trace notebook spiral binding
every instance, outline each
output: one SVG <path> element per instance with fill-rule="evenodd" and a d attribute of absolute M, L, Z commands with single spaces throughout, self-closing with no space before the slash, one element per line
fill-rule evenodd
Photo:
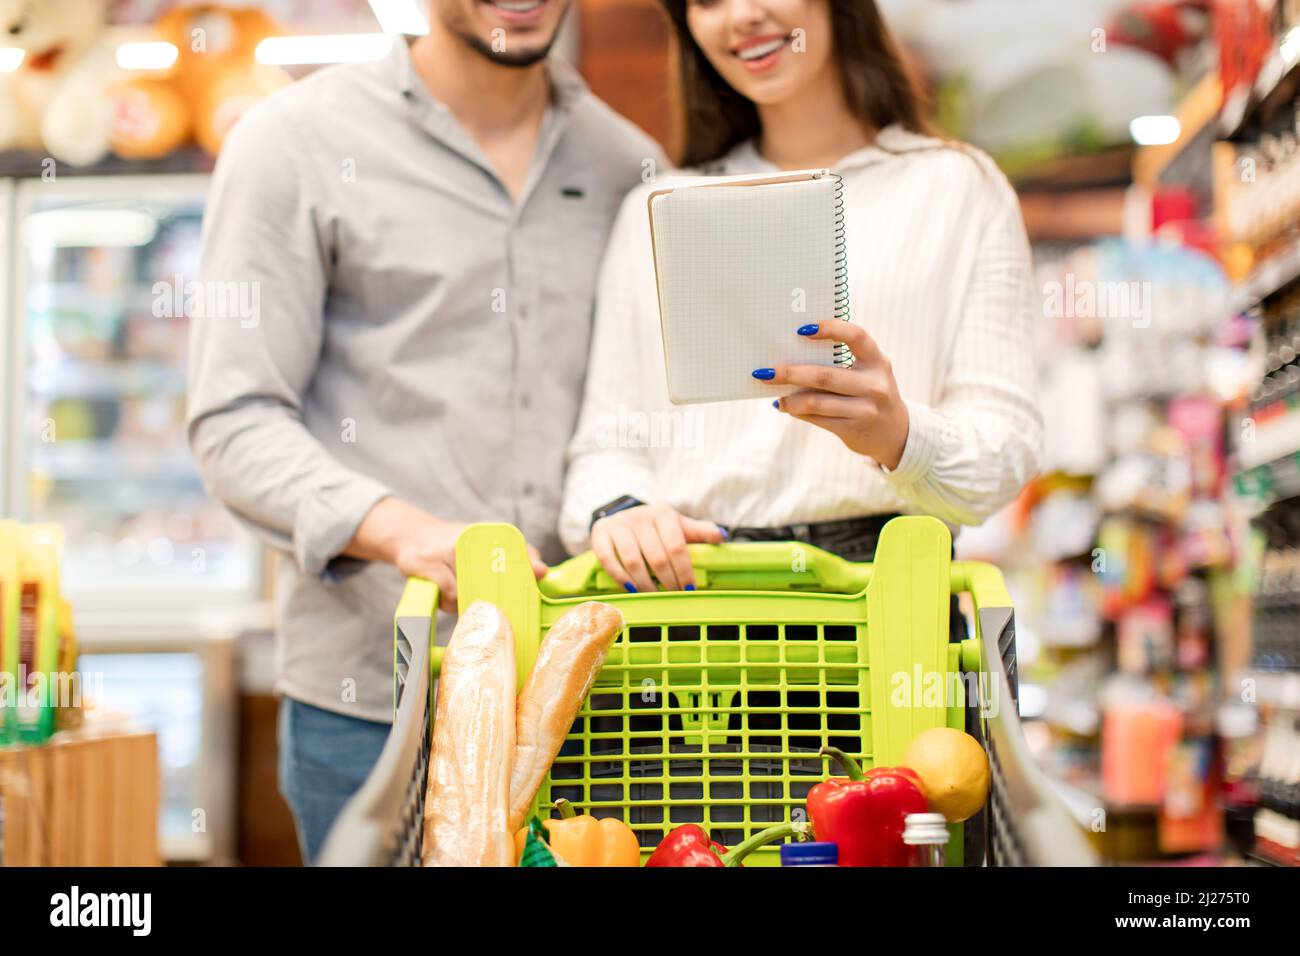
<path fill-rule="evenodd" d="M 848 270 L 845 228 L 845 207 L 842 177 L 834 173 L 828 173 L 835 183 L 834 204 L 834 281 L 833 318 L 837 320 L 849 321 L 850 313 L 849 303 Z M 855 357 L 851 349 L 845 342 L 835 342 L 833 352 L 833 363 L 840 368 L 852 368 L 855 363 Z"/>

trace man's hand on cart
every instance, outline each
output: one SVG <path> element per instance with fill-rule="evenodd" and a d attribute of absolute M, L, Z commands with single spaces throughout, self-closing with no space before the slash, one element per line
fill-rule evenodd
<path fill-rule="evenodd" d="M 406 576 L 422 577 L 434 582 L 439 587 L 439 608 L 449 613 L 456 613 L 455 544 L 467 524 L 440 519 L 401 499 L 388 497 L 376 504 L 363 520 L 346 552 L 349 556 L 392 563 Z M 539 579 L 547 573 L 547 567 L 536 548 L 529 544 L 528 551 L 535 576 Z"/>
<path fill-rule="evenodd" d="M 686 517 L 668 505 L 639 505 L 602 518 L 593 525 L 591 531 L 592 548 L 607 573 L 629 592 L 657 591 L 651 572 L 663 588 L 669 590 L 694 590 L 695 578 L 687 549 L 689 543 L 722 543 L 726 534 L 713 522 Z"/>

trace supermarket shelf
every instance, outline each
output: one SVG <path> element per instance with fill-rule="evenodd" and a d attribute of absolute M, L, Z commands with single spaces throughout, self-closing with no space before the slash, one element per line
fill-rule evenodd
<path fill-rule="evenodd" d="M 186 391 L 186 375 L 183 369 L 162 362 L 137 359 L 114 362 L 63 361 L 56 365 L 33 366 L 28 377 L 28 389 L 31 394 L 45 398 L 119 398 L 137 396 L 180 395 Z"/>
<path fill-rule="evenodd" d="M 1289 412 L 1279 421 L 1267 421 L 1262 425 L 1256 424 L 1254 440 L 1247 443 L 1238 443 L 1237 454 L 1240 470 L 1247 471 L 1295 456 L 1300 450 L 1300 412 Z"/>
<path fill-rule="evenodd" d="M 1263 839 L 1257 839 L 1255 846 L 1250 855 L 1254 859 L 1270 866 L 1283 867 L 1295 867 L 1300 866 L 1300 850 L 1284 847 L 1271 841 Z"/>
<path fill-rule="evenodd" d="M 1203 327 L 1215 327 L 1225 319 L 1244 313 L 1300 277 L 1300 243 L 1295 243 L 1283 251 L 1259 263 L 1245 279 L 1230 286 L 1223 295 L 1212 300 L 1202 323 Z"/>
<path fill-rule="evenodd" d="M 1039 625 L 1039 635 L 1045 646 L 1056 648 L 1076 649 L 1091 648 L 1099 645 L 1102 635 L 1101 625 L 1093 619 L 1077 618 L 1073 620 L 1049 618 Z"/>
<path fill-rule="evenodd" d="M 57 177 L 116 176 L 132 176 L 183 173 L 205 173 L 213 171 L 214 159 L 197 147 L 184 147 L 158 159 L 146 160 L 128 160 L 110 156 L 98 163 L 88 166 L 77 166 L 66 163 L 58 163 L 56 169 Z M 0 177 L 29 178 L 40 178 L 48 174 L 49 159 L 44 153 L 35 151 L 0 151 Z"/>
<path fill-rule="evenodd" d="M 1234 288 L 1235 292 L 1245 297 L 1246 301 L 1245 309 L 1272 295 L 1291 282 L 1300 277 L 1300 243 L 1296 243 L 1284 251 L 1260 263 L 1244 281 Z"/>
<path fill-rule="evenodd" d="M 73 312 L 93 315 L 114 314 L 127 311 L 151 312 L 154 302 L 158 297 L 152 285 L 130 285 L 114 289 L 98 290 L 77 282 L 52 282 L 35 285 L 27 292 L 26 303 L 29 311 L 35 313 L 60 313 Z M 167 294 L 171 296 L 171 288 L 169 284 Z"/>
<path fill-rule="evenodd" d="M 1078 241 L 1122 234 L 1126 189 L 1115 188 L 1064 189 L 1060 191 L 1020 191 L 1020 205 L 1028 234 L 1033 242 Z"/>
<path fill-rule="evenodd" d="M 1239 472 L 1233 476 L 1233 483 L 1238 494 L 1245 497 L 1279 500 L 1300 496 L 1300 451 Z"/>
<path fill-rule="evenodd" d="M 1252 119 L 1264 109 L 1281 102 L 1294 92 L 1300 79 L 1300 27 L 1292 29 L 1278 41 L 1270 55 L 1261 67 L 1250 96 L 1225 106 L 1218 124 L 1220 136 L 1232 138 L 1242 133 Z"/>
<path fill-rule="evenodd" d="M 1145 525 L 1166 526 L 1179 524 L 1185 516 L 1185 507 L 1178 507 L 1171 504 L 1166 509 L 1149 502 L 1134 502 L 1125 506 L 1106 508 L 1103 512 L 1104 517 L 1112 517 L 1126 519 Z"/>
<path fill-rule="evenodd" d="M 125 642 L 140 652 L 168 650 L 197 640 L 221 642 L 234 640 L 242 632 L 271 629 L 274 625 L 274 609 L 265 601 L 250 601 L 245 595 L 222 602 L 212 600 L 221 589 L 190 587 L 183 592 L 184 600 L 168 595 L 166 600 L 140 601 L 141 595 L 98 595 L 91 593 L 69 596 L 76 600 L 78 636 L 83 652 L 92 653 L 122 648 Z"/>
<path fill-rule="evenodd" d="M 1300 671 L 1271 671 L 1249 670 L 1242 673 L 1242 680 L 1250 680 L 1254 682 L 1255 702 L 1262 705 L 1289 708 L 1300 708 Z"/>
<path fill-rule="evenodd" d="M 1216 70 L 1207 74 L 1193 86 L 1174 109 L 1173 114 L 1179 121 L 1181 131 L 1177 140 L 1168 144 L 1140 147 L 1135 154 L 1133 164 L 1133 180 L 1138 184 L 1153 187 L 1159 183 L 1161 174 L 1179 158 L 1189 145 L 1200 140 L 1201 133 L 1216 121 L 1223 93 L 1220 76 Z"/>
<path fill-rule="evenodd" d="M 116 441 L 92 440 L 66 440 L 44 445 L 34 445 L 31 450 L 30 471 L 46 474 L 57 479 L 107 480 L 124 474 L 137 478 L 144 476 L 158 479 L 177 478 L 196 479 L 196 465 L 187 450 L 170 446 L 137 445 Z"/>

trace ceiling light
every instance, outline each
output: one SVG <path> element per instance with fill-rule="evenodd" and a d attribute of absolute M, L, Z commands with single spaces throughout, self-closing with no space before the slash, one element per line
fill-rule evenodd
<path fill-rule="evenodd" d="M 1181 124 L 1176 117 L 1169 115 L 1149 115 L 1136 117 L 1130 124 L 1130 133 L 1134 142 L 1142 146 L 1168 145 L 1177 142 L 1181 134 Z"/>
<path fill-rule="evenodd" d="M 152 41 L 150 42 L 134 42 L 121 44 L 116 51 L 116 60 L 119 67 L 126 70 L 164 70 L 170 68 L 177 60 L 179 51 L 175 45 L 165 41 Z"/>
<path fill-rule="evenodd" d="M 385 57 L 391 48 L 393 38 L 383 33 L 335 34 L 307 36 L 270 37 L 261 41 L 255 49 L 256 59 L 261 63 L 271 65 L 301 65 L 373 61 Z"/>
<path fill-rule="evenodd" d="M 27 217 L 25 226 L 28 243 L 62 247 L 137 247 L 147 245 L 157 234 L 158 223 L 154 216 L 134 210 L 124 209 L 82 209 L 71 208 L 36 212 Z"/>
<path fill-rule="evenodd" d="M 369 0 L 369 4 L 383 32 L 387 34 L 422 35 L 428 33 L 428 25 L 414 0 Z"/>

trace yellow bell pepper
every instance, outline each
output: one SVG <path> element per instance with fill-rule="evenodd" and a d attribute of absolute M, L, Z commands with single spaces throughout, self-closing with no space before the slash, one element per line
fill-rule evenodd
<path fill-rule="evenodd" d="M 552 853 L 565 863 L 575 867 L 635 867 L 640 865 L 640 847 L 634 831 L 623 821 L 611 818 L 596 818 L 589 815 L 576 815 L 572 805 L 566 800 L 560 799 L 555 804 L 561 815 L 560 819 L 543 820 Z M 526 827 L 519 830 L 515 837 L 517 857 L 522 854 L 527 832 Z"/>

